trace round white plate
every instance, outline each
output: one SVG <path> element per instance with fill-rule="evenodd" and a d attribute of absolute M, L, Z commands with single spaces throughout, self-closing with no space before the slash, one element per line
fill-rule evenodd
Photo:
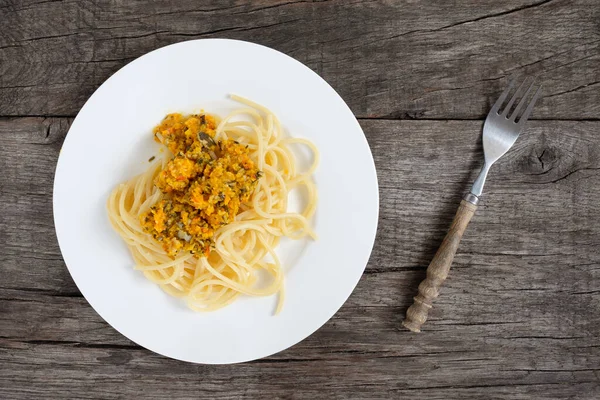
<path fill-rule="evenodd" d="M 373 159 L 363 132 L 347 105 L 325 81 L 303 64 L 273 49 L 242 41 L 211 39 L 190 41 L 168 46 L 144 55 L 115 73 L 91 96 L 74 121 L 62 147 L 56 171 L 53 202 L 56 231 L 63 257 L 76 284 L 89 303 L 110 325 L 134 342 L 162 355 L 190 362 L 217 364 L 241 362 L 268 356 L 298 343 L 322 326 L 346 301 L 362 275 L 374 243 L 378 216 L 378 186 Z M 222 116 L 239 106 L 227 97 L 231 93 L 241 95 L 266 106 L 276 113 L 290 135 L 312 139 L 321 153 L 321 162 L 315 176 L 319 198 L 314 224 L 320 240 L 284 244 L 279 251 L 286 268 L 286 299 L 281 314 L 273 315 L 276 298 L 241 298 L 226 308 L 210 313 L 195 313 L 186 307 L 183 300 L 172 298 L 134 269 L 132 259 L 125 245 L 109 224 L 105 204 L 110 191 L 119 183 L 145 170 L 150 157 L 158 151 L 150 130 L 169 112 L 197 112 L 202 109 Z"/>

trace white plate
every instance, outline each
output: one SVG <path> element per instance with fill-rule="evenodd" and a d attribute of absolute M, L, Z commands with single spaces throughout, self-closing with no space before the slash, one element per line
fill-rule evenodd
<path fill-rule="evenodd" d="M 114 74 L 89 99 L 76 118 L 65 140 L 57 165 L 53 200 L 56 231 L 63 257 L 77 286 L 94 309 L 112 326 L 134 342 L 162 355 L 190 362 L 217 364 L 247 361 L 271 355 L 299 342 L 321 327 L 346 301 L 362 275 L 374 243 L 378 216 L 378 186 L 373 159 L 363 132 L 347 105 L 327 83 L 303 64 L 273 49 L 241 41 L 212 39 L 190 41 L 168 46 L 142 56 Z M 134 269 L 131 256 L 118 235 L 112 231 L 105 209 L 106 198 L 114 186 L 146 169 L 149 157 L 157 152 L 150 131 L 168 112 L 205 110 L 223 115 L 237 106 L 226 96 L 230 93 L 239 94 L 262 104 L 274 111 L 291 136 L 306 137 L 313 141 L 321 152 L 321 163 L 315 175 L 320 198 L 314 223 L 319 241 L 289 244 L 279 251 L 287 268 L 285 305 L 280 315 L 273 316 L 275 298 L 241 298 L 230 306 L 212 313 L 196 313 L 186 308 L 182 300 L 172 298 Z"/>

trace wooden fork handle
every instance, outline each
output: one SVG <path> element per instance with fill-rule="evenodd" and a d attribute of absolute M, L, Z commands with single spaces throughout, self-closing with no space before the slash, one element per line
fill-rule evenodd
<path fill-rule="evenodd" d="M 418 295 L 414 298 L 414 302 L 407 311 L 406 318 L 401 325 L 414 332 L 419 332 L 422 325 L 426 320 L 434 299 L 438 297 L 441 286 L 447 277 L 456 252 L 464 232 L 477 208 L 477 197 L 468 194 L 461 202 L 456 214 L 447 234 L 427 269 L 427 278 L 420 283 L 418 290 Z"/>

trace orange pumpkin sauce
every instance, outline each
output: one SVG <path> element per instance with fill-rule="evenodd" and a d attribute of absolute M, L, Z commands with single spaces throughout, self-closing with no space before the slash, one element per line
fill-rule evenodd
<path fill-rule="evenodd" d="M 160 242 L 168 255 L 174 257 L 180 252 L 189 252 L 198 256 L 208 256 L 211 248 L 214 244 L 213 238 L 216 230 L 233 221 L 240 210 L 240 206 L 250 200 L 261 174 L 250 157 L 248 147 L 231 140 L 215 141 L 216 119 L 212 116 L 203 114 L 186 116 L 175 113 L 168 115 L 154 130 L 155 139 L 167 147 L 174 155 L 156 177 L 154 182 L 156 186 L 166 196 L 139 217 L 144 230 Z"/>

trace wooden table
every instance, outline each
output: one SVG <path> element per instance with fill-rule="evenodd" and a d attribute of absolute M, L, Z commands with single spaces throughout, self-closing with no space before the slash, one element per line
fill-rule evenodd
<path fill-rule="evenodd" d="M 264 398 L 305 399 L 417 398 L 434 399 L 600 399 L 600 0 L 327 1 L 37 1 L 4 0 L 0 2 L 0 368 L 0 399 Z M 375 247 L 365 273 L 353 295 L 332 320 L 305 341 L 272 357 L 241 365 L 223 366 L 192 365 L 158 356 L 129 341 L 101 319 L 81 295 L 65 267 L 54 232 L 52 212 L 52 181 L 59 150 L 74 116 L 97 87 L 124 64 L 158 47 L 188 39 L 224 37 L 259 42 L 291 55 L 324 77 L 347 101 L 365 131 L 377 165 L 381 199 L 379 228 Z M 483 201 L 463 240 L 448 281 L 421 335 L 399 329 L 400 322 L 468 184 L 474 179 L 482 158 L 480 138 L 483 118 L 511 74 L 539 76 L 545 89 L 529 127 L 508 155 L 494 166 Z"/>

